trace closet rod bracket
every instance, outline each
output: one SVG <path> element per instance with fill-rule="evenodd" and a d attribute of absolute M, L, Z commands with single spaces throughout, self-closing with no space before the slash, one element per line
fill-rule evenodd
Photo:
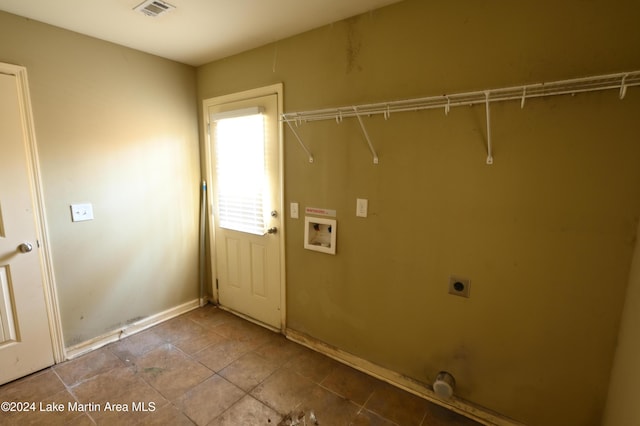
<path fill-rule="evenodd" d="M 296 138 L 298 142 L 307 155 L 309 164 L 314 162 L 314 160 L 313 156 L 310 151 L 305 145 L 293 127 L 290 121 L 286 121 L 287 124 L 292 132 Z"/>
<path fill-rule="evenodd" d="M 378 156 L 375 150 L 371 141 L 368 133 L 365 127 L 361 117 L 356 106 L 352 106 L 354 111 L 366 140 L 370 150 L 373 157 L 373 163 L 378 165 L 379 161 Z"/>
<path fill-rule="evenodd" d="M 487 152 L 486 165 L 493 165 L 492 146 L 491 133 L 490 110 L 490 99 L 489 101 L 490 92 L 486 90 L 485 95 L 485 99 L 486 121 L 487 143 Z"/>
<path fill-rule="evenodd" d="M 626 95 L 627 89 L 626 80 L 629 74 L 627 73 L 622 77 L 621 82 L 619 97 L 622 101 Z"/>

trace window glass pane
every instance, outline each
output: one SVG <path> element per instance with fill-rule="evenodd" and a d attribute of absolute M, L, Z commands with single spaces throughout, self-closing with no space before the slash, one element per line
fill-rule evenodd
<path fill-rule="evenodd" d="M 215 132 L 215 158 L 217 179 L 218 201 L 218 215 L 219 227 L 260 235 L 265 235 L 264 201 L 266 185 L 265 172 L 265 151 L 264 116 L 260 114 L 222 119 L 216 121 Z"/>

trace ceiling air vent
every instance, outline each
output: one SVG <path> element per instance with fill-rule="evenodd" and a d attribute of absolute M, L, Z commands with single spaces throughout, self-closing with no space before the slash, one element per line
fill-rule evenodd
<path fill-rule="evenodd" d="M 174 6 L 162 0 L 147 0 L 135 7 L 133 10 L 140 12 L 148 16 L 156 17 L 176 8 Z"/>

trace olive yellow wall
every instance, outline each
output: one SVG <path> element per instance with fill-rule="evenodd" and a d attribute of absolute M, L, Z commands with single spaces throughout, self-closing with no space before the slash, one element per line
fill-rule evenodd
<path fill-rule="evenodd" d="M 65 345 L 70 346 L 84 342 L 135 321 L 194 300 L 198 297 L 197 266 L 198 192 L 199 172 L 195 75 L 194 68 L 5 13 L 0 11 L 0 61 L 26 66 L 28 73 L 54 266 Z M 93 203 L 95 221 L 71 223 L 69 204 L 82 202 Z"/>
<path fill-rule="evenodd" d="M 285 202 L 337 210 L 337 255 L 331 256 L 303 249 L 303 218 L 286 220 L 288 327 L 427 384 L 443 369 L 456 376 L 458 396 L 531 425 L 599 425 L 603 410 L 640 211 L 640 90 L 631 87 L 623 101 L 612 91 L 527 101 L 523 110 L 517 102 L 492 105 L 494 166 L 486 166 L 484 111 L 482 107 L 454 108 L 447 117 L 441 110 L 363 119 L 381 160 L 375 166 L 355 120 L 305 123 L 297 130 L 316 158 L 310 165 L 291 132 L 285 129 Z M 283 81 L 286 112 L 502 87 L 640 69 L 640 5 L 634 1 L 500 2 L 407 0 L 391 6 L 200 67 L 197 71 L 198 97 L 202 99 Z M 451 273 L 471 278 L 471 297 L 466 299 L 446 294 Z M 369 218 L 355 217 L 356 197 L 369 199 Z"/>
<path fill-rule="evenodd" d="M 603 425 L 607 426 L 630 425 L 640 424 L 640 406 L 637 402 L 638 388 L 640 380 L 640 245 L 637 238 L 631 269 L 622 317 L 616 352 L 611 375 L 610 387 L 604 416 Z M 637 232 L 640 237 L 640 225 Z"/>

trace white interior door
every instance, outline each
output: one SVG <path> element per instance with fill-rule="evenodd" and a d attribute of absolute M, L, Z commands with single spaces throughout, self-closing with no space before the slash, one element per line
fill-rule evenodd
<path fill-rule="evenodd" d="M 215 237 L 215 264 L 219 300 L 220 305 L 277 329 L 282 328 L 282 255 L 280 149 L 280 140 L 278 114 L 278 93 L 235 101 L 225 100 L 221 103 L 209 105 L 207 118 L 210 126 L 210 167 L 213 186 L 213 218 Z"/>
<path fill-rule="evenodd" d="M 52 343 L 45 300 L 44 285 L 34 206 L 34 197 L 26 145 L 26 127 L 21 109 L 17 77 L 0 73 L 0 385 L 51 365 L 54 361 Z"/>

